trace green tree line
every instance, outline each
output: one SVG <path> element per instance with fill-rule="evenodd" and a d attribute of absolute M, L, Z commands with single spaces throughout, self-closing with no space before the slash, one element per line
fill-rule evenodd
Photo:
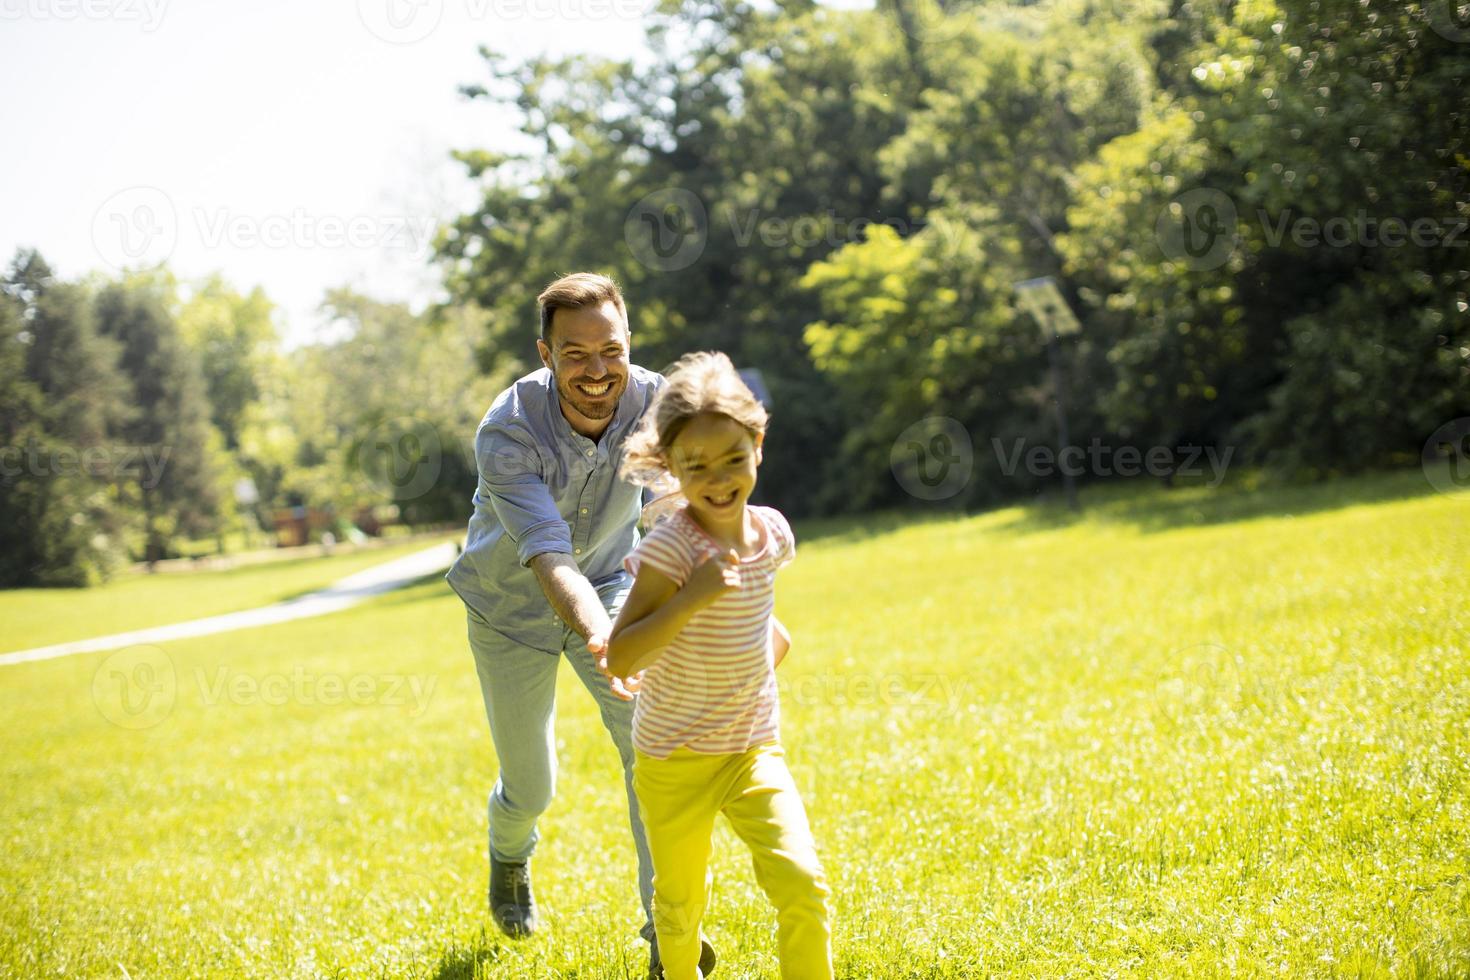
<path fill-rule="evenodd" d="M 286 507 L 323 513 L 338 537 L 359 533 L 354 522 L 429 524 L 467 519 L 475 478 L 467 444 L 498 380 L 478 371 L 467 339 L 476 333 L 472 312 L 430 320 L 400 304 L 383 303 L 343 289 L 329 291 L 322 306 L 334 337 L 287 351 L 281 344 L 272 303 L 260 289 L 243 295 L 218 276 L 183 285 L 162 268 L 132 272 L 115 281 L 62 282 L 37 252 L 22 249 L 0 281 L 0 564 L 0 585 L 93 585 L 132 561 L 274 543 L 273 514 Z"/>
<path fill-rule="evenodd" d="M 1048 488 L 1057 477 L 1006 467 L 999 446 L 1056 444 L 1046 348 L 1035 324 L 1016 307 L 1015 281 L 1053 275 L 1084 326 L 1062 342 L 1059 360 L 1075 445 L 1229 447 L 1235 460 L 1306 478 L 1413 460 L 1438 424 L 1470 413 L 1470 317 L 1466 317 L 1470 26 L 1453 19 L 1453 5 L 1376 0 L 1337 4 L 1307 0 L 1057 0 L 1035 3 L 880 0 L 874 10 L 837 10 L 798 0 L 758 6 L 735 0 L 665 0 L 650 31 L 651 58 L 509 58 L 482 48 L 486 77 L 462 91 L 517 115 L 522 142 L 457 154 L 482 188 L 481 204 L 446 228 L 437 246 L 453 296 L 487 311 L 483 363 L 528 368 L 532 289 L 569 269 L 603 268 L 627 284 L 636 359 L 657 367 L 689 349 L 718 348 L 764 373 L 776 407 L 762 487 L 768 498 L 798 514 L 912 504 L 892 470 L 895 440 L 923 419 L 951 418 L 974 440 L 974 474 L 949 502 L 968 507 Z"/>
<path fill-rule="evenodd" d="M 1017 446 L 1056 446 L 1054 400 L 1066 394 L 1072 444 L 1138 449 L 1204 445 L 1286 477 L 1309 478 L 1415 460 L 1437 426 L 1470 413 L 1470 263 L 1467 259 L 1470 28 L 1447 3 L 1301 0 L 879 0 L 873 9 L 837 9 L 803 1 L 665 0 L 649 20 L 648 50 L 624 59 L 582 56 L 511 58 L 482 47 L 484 74 L 460 94 L 517 120 L 513 139 L 455 152 L 481 193 L 478 206 L 441 227 L 434 254 L 450 300 L 422 312 L 333 289 L 321 306 L 335 338 L 286 350 L 269 299 L 216 278 L 181 285 L 163 268 L 63 283 L 34 251 L 19 252 L 0 283 L 0 585 L 92 583 L 126 562 L 268 539 L 275 510 L 300 506 L 336 514 L 344 528 L 379 507 L 412 524 L 464 519 L 476 478 L 468 446 L 482 411 L 508 380 L 535 367 L 535 293 L 562 272 L 594 268 L 618 277 L 629 301 L 635 361 L 657 369 L 690 349 L 719 349 L 763 375 L 775 409 L 759 493 L 796 516 L 917 504 L 899 458 L 910 434 L 938 422 L 969 437 L 973 470 L 939 506 L 973 507 L 1052 489 L 1058 475 L 1015 463 Z M 1037 325 L 1016 305 L 1015 282 L 1051 275 L 1082 324 L 1057 344 L 1055 372 Z"/>

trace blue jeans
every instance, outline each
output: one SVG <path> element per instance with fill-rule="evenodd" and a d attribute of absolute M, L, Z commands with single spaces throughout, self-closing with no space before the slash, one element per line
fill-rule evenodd
<path fill-rule="evenodd" d="M 633 785 L 632 704 L 613 695 L 606 677 L 598 671 L 580 636 L 569 629 L 564 633 L 562 655 L 553 655 L 518 644 L 492 628 L 482 615 L 467 607 L 468 632 L 500 771 L 489 797 L 489 854 L 499 861 L 529 860 L 539 839 L 536 822 L 554 797 L 557 768 L 554 731 L 555 682 L 563 654 L 598 704 L 602 721 L 620 755 L 628 803 L 629 821 L 637 856 L 639 894 L 646 918 L 641 934 L 651 942 L 655 935 L 651 916 L 652 864 Z M 614 619 L 625 593 L 603 599 L 614 604 L 609 613 Z"/>

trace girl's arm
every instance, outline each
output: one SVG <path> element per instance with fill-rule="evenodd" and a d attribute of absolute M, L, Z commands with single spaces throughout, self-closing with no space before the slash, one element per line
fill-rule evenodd
<path fill-rule="evenodd" d="M 637 673 L 655 661 L 696 613 L 739 584 L 738 556 L 732 551 L 725 556 L 710 559 L 695 569 L 682 588 L 665 575 L 645 564 L 639 568 L 634 585 L 613 627 L 607 650 L 608 669 L 613 676 L 625 678 Z"/>

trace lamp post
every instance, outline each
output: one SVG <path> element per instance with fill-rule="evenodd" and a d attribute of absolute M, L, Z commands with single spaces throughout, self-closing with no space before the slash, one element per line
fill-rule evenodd
<path fill-rule="evenodd" d="M 1048 276 L 1021 281 L 1014 285 L 1018 303 L 1037 322 L 1047 346 L 1050 371 L 1054 395 L 1054 403 L 1058 440 L 1058 460 L 1070 442 L 1065 409 L 1065 392 L 1060 367 L 1060 355 L 1056 340 L 1060 336 L 1078 333 L 1082 329 L 1079 321 L 1062 296 L 1055 279 Z M 1061 468 L 1068 507 L 1073 511 L 1079 510 L 1073 474 L 1064 464 Z"/>

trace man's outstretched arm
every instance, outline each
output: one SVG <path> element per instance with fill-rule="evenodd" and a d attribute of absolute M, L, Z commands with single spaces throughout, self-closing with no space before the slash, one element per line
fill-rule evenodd
<path fill-rule="evenodd" d="M 611 630 L 611 621 L 598 594 L 570 554 L 555 552 L 544 552 L 531 558 L 529 564 L 553 610 L 565 623 L 586 640 L 590 641 L 599 637 L 605 642 Z"/>
<path fill-rule="evenodd" d="M 612 676 L 607 670 L 607 652 L 612 623 L 596 591 L 569 554 L 558 552 L 545 552 L 531 557 L 529 564 L 555 613 L 576 632 L 583 637 L 599 671 L 608 676 L 611 689 L 616 696 L 630 700 L 638 687 L 636 680 L 629 682 Z"/>

